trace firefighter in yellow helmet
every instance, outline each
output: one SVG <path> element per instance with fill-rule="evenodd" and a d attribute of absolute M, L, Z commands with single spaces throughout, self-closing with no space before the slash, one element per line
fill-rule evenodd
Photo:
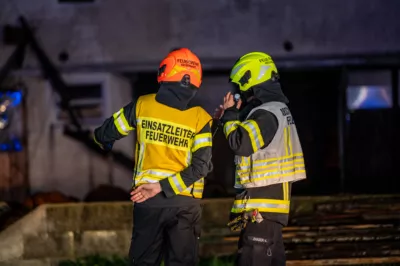
<path fill-rule="evenodd" d="M 188 103 L 194 97 L 202 82 L 202 71 L 201 64 L 197 56 L 186 48 L 173 50 L 160 64 L 158 73 L 159 91 L 155 94 L 151 94 L 139 97 L 137 101 L 131 102 L 105 121 L 103 125 L 95 130 L 95 140 L 103 149 L 110 150 L 116 140 L 126 136 L 132 131 L 136 136 L 136 150 L 133 188 L 131 200 L 135 203 L 134 208 L 133 230 L 131 246 L 129 253 L 130 264 L 135 266 L 160 265 L 163 258 L 167 265 L 196 265 L 200 232 L 201 207 L 199 202 L 202 197 L 204 185 L 204 177 L 212 170 L 211 157 L 212 152 L 211 117 L 202 107 L 188 107 Z"/>
<path fill-rule="evenodd" d="M 235 63 L 230 75 L 230 82 L 233 86 L 233 91 L 226 95 L 220 110 L 216 115 L 223 123 L 224 133 L 235 155 L 236 173 L 235 186 L 237 194 L 231 210 L 231 222 L 227 224 L 232 230 L 241 231 L 238 249 L 237 265 L 242 266 L 272 265 L 279 266 L 286 264 L 285 251 L 282 236 L 282 228 L 287 225 L 290 205 L 291 183 L 306 178 L 305 168 L 302 149 L 293 117 L 287 105 L 288 100 L 281 90 L 277 68 L 269 55 L 259 52 L 253 52 L 243 56 Z"/>

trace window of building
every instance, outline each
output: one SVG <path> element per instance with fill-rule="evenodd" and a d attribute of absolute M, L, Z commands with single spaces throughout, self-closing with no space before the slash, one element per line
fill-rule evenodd
<path fill-rule="evenodd" d="M 103 112 L 103 99 L 102 84 L 75 84 L 68 86 L 68 91 L 71 97 L 70 104 L 80 123 L 87 126 L 96 125 L 104 119 Z M 57 118 L 58 120 L 64 123 L 70 123 L 70 117 L 68 111 L 60 108 L 58 109 Z"/>
<path fill-rule="evenodd" d="M 392 93 L 392 78 L 391 71 L 387 70 L 357 70 L 349 73 L 349 83 L 346 94 L 347 102 L 347 107 L 349 110 L 370 109 L 381 109 L 390 108 L 393 106 Z"/>
<path fill-rule="evenodd" d="M 387 86 L 349 86 L 347 89 L 347 105 L 349 110 L 367 109 L 392 108 L 392 92 L 391 87 Z"/>

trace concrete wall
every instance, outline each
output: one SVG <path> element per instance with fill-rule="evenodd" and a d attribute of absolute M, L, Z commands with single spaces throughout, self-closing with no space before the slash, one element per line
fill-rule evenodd
<path fill-rule="evenodd" d="M 76 258 L 94 254 L 126 256 L 129 248 L 132 229 L 132 215 L 133 205 L 129 202 L 100 203 L 58 204 L 42 205 L 29 214 L 0 233 L 0 265 L 58 265 L 45 263 L 29 264 L 23 264 L 23 259 L 27 262 L 35 260 Z M 378 227 L 380 217 L 386 222 L 396 216 L 392 210 L 390 216 L 375 213 L 380 209 L 386 209 L 390 199 L 395 205 L 399 197 L 395 195 L 362 195 L 354 196 L 349 195 L 333 197 L 293 197 L 291 201 L 291 216 L 293 224 L 285 230 L 284 239 L 291 239 L 292 244 L 305 240 L 308 245 L 304 255 L 305 257 L 313 246 L 311 241 L 320 234 L 322 241 L 315 247 L 315 251 L 319 254 L 326 243 L 327 231 L 333 231 L 332 237 L 338 237 L 342 242 L 347 230 L 352 226 L 346 223 L 343 227 L 338 227 L 335 223 L 327 225 L 322 217 L 337 220 L 338 213 L 347 214 L 343 219 L 351 223 L 352 219 L 350 213 L 364 209 L 366 218 L 362 226 L 354 226 L 353 231 L 362 230 L 362 234 L 366 235 L 365 228 L 372 224 Z M 202 231 L 200 241 L 200 256 L 207 257 L 226 255 L 230 255 L 237 251 L 237 239 L 238 233 L 230 232 L 226 225 L 233 199 L 219 199 L 203 200 L 202 225 Z M 340 265 L 336 263 L 326 263 L 306 263 L 298 265 Z M 318 219 L 322 224 L 315 224 L 312 219 Z M 289 251 L 294 247 L 288 247 Z"/>
<path fill-rule="evenodd" d="M 84 197 L 87 192 L 95 186 L 109 183 L 110 176 L 117 186 L 127 189 L 130 185 L 132 172 L 121 167 L 115 163 L 110 165 L 106 160 L 88 151 L 86 147 L 72 139 L 63 135 L 63 127 L 56 118 L 56 99 L 55 94 L 47 82 L 39 77 L 24 77 L 28 90 L 27 98 L 28 104 L 28 141 L 29 163 L 29 175 L 32 192 L 58 190 L 68 195 L 80 198 Z M 131 89 L 130 84 L 122 78 L 108 74 L 93 74 L 89 75 L 73 75 L 65 76 L 65 80 L 70 83 L 95 82 L 103 83 L 104 96 L 104 114 L 106 118 L 130 101 Z M 133 137 L 127 137 L 115 144 L 115 149 L 124 152 L 127 156 L 133 157 Z M 87 129 L 95 128 L 89 125 Z"/>
<path fill-rule="evenodd" d="M 132 215 L 133 205 L 128 202 L 100 203 L 56 204 L 42 205 L 26 216 L 0 233 L 0 262 L 11 261 L 17 265 L 18 260 L 26 260 L 50 258 L 68 258 L 81 257 L 94 254 L 111 255 L 117 254 L 125 257 L 129 249 L 133 219 Z M 202 243 L 200 247 L 200 256 L 207 256 L 232 254 L 236 249 L 236 241 L 221 242 L 223 236 L 233 237 L 239 235 L 229 231 L 226 224 L 229 219 L 229 213 L 232 203 L 232 199 L 221 199 L 203 200 L 202 231 Z M 330 200 L 343 200 L 343 198 L 332 199 L 328 197 L 315 197 L 313 198 L 294 198 L 291 205 L 292 214 L 313 212 L 314 204 Z"/>
<path fill-rule="evenodd" d="M 70 53 L 70 65 L 124 62 L 158 62 L 171 48 L 179 46 L 188 46 L 196 52 L 205 60 L 209 58 L 219 59 L 234 58 L 243 53 L 253 50 L 261 50 L 269 52 L 274 56 L 299 55 L 313 55 L 399 51 L 400 31 L 399 11 L 398 0 L 363 0 L 343 1 L 327 0 L 323 1 L 313 0 L 302 1 L 292 0 L 284 1 L 262 0 L 216 0 L 200 1 L 166 0 L 153 1 L 141 0 L 119 0 L 117 5 L 115 1 L 98 0 L 93 4 L 60 4 L 55 0 L 0 0 L 0 26 L 8 23 L 15 24 L 19 14 L 23 15 L 37 28 L 36 33 L 42 45 L 54 61 L 58 61 L 58 55 L 63 49 Z M 0 65 L 13 48 L 0 46 Z M 291 53 L 286 52 L 282 44 L 286 40 L 292 41 L 294 48 Z M 26 66 L 35 65 L 35 61 L 29 58 Z"/>

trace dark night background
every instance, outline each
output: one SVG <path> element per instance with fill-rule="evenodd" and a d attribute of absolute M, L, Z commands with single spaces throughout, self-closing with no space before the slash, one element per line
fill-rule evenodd
<path fill-rule="evenodd" d="M 325 195 L 341 193 L 399 193 L 400 184 L 395 180 L 400 177 L 396 170 L 396 164 L 400 160 L 396 149 L 400 148 L 398 139 L 400 122 L 399 103 L 397 99 L 395 89 L 392 94 L 393 107 L 377 108 L 372 104 L 380 99 L 371 98 L 372 103 L 366 104 L 369 109 L 349 110 L 346 104 L 346 90 L 353 72 L 362 73 L 367 76 L 372 72 L 386 71 L 390 74 L 389 89 L 396 88 L 398 75 L 397 71 L 390 68 L 330 67 L 320 68 L 311 67 L 300 69 L 280 69 L 282 87 L 290 102 L 289 106 L 294 116 L 304 150 L 307 173 L 307 180 L 294 184 L 293 195 Z M 222 98 L 228 87 L 228 83 L 218 91 L 207 88 L 207 77 L 220 76 L 228 77 L 229 70 L 209 71 L 204 72 L 205 81 L 193 103 L 204 107 L 211 113 Z M 233 156 L 228 147 L 224 142 L 222 131 L 218 131 L 215 138 L 213 160 L 215 169 L 211 179 L 222 185 L 225 181 L 218 180 L 219 173 L 233 166 Z M 154 72 L 137 74 L 137 79 L 133 86 L 133 94 L 135 98 L 143 94 L 156 92 L 156 89 L 146 91 L 146 88 L 157 88 Z M 213 100 L 209 98 L 211 94 L 216 96 Z"/>
<path fill-rule="evenodd" d="M 400 190 L 398 166 L 400 162 L 400 0 L 354 0 L 348 1 L 326 0 L 208 0 L 198 1 L 176 0 L 0 0 L 0 262 L 9 259 L 12 266 L 70 259 L 97 254 L 126 257 L 132 234 L 132 204 L 129 193 L 132 181 L 134 133 L 114 144 L 113 152 L 106 154 L 93 142 L 91 132 L 121 107 L 142 95 L 157 92 L 156 76 L 160 61 L 174 48 L 187 47 L 197 54 L 203 65 L 203 84 L 191 104 L 199 105 L 212 114 L 230 88 L 228 80 L 231 67 L 240 56 L 253 51 L 260 51 L 270 54 L 277 65 L 283 90 L 290 101 L 289 105 L 297 127 L 305 159 L 307 179 L 294 183 L 290 203 L 289 225 L 282 231 L 289 265 L 390 265 L 385 263 L 400 263 Z M 213 157 L 214 171 L 207 176 L 204 194 L 200 258 L 229 256 L 237 252 L 238 234 L 228 231 L 227 223 L 235 192 L 233 187 L 235 174 L 234 157 L 222 132 L 214 123 Z M 97 255 L 84 265 L 100 264 Z M 13 106 L 4 108 L 8 97 L 12 98 Z M 206 259 L 204 265 L 212 265 Z"/>

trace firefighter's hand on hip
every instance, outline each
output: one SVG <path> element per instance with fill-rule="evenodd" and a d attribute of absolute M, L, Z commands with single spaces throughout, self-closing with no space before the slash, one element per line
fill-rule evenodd
<path fill-rule="evenodd" d="M 131 200 L 134 202 L 140 203 L 145 201 L 150 198 L 154 197 L 156 195 L 161 192 L 161 187 L 160 183 L 156 182 L 158 183 L 150 183 L 141 185 L 135 189 L 129 194 L 133 195 L 131 196 Z"/>

